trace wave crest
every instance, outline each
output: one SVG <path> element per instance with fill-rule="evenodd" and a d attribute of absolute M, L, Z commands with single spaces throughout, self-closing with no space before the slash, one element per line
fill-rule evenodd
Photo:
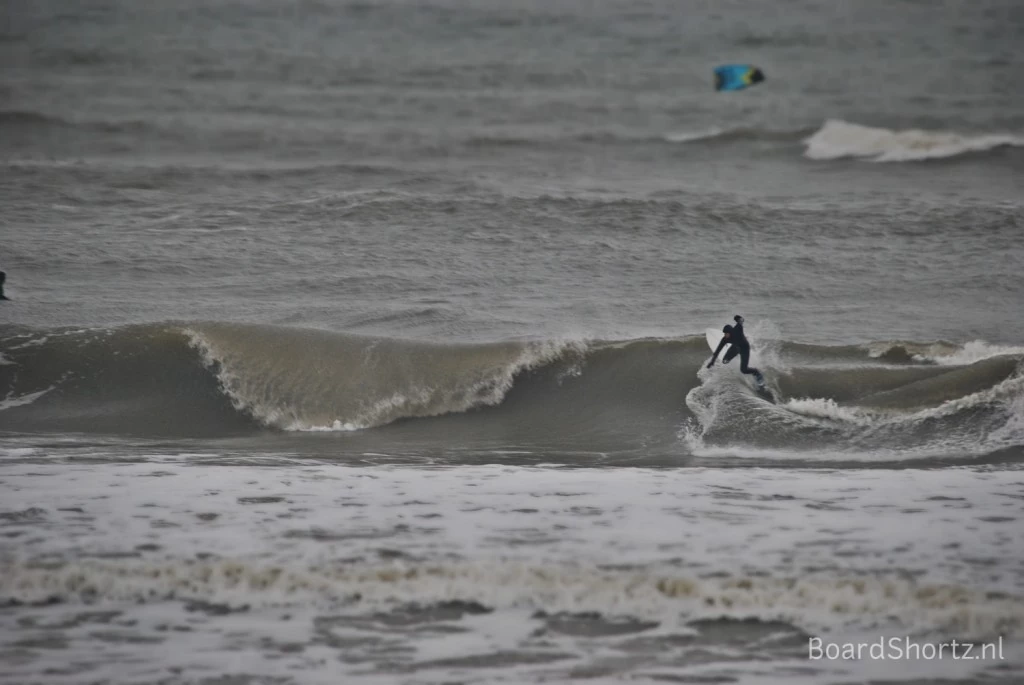
<path fill-rule="evenodd" d="M 830 160 L 846 158 L 858 158 L 876 162 L 897 162 L 920 161 L 949 158 L 970 153 L 983 152 L 1006 146 L 1024 146 L 1024 136 L 1005 134 L 974 135 L 913 129 L 898 131 L 876 127 L 871 127 L 839 120 L 828 120 L 818 131 L 804 140 L 806 157 L 816 160 Z"/>
<path fill-rule="evenodd" d="M 300 331 L 227 324 L 192 326 L 185 331 L 208 367 L 214 370 L 223 389 L 237 409 L 248 412 L 264 424 L 289 431 L 358 430 L 383 425 L 401 418 L 435 416 L 500 404 L 519 373 L 550 362 L 570 350 L 581 350 L 581 343 L 567 342 L 505 343 L 469 346 L 445 346 L 385 339 L 361 338 L 310 330 Z"/>

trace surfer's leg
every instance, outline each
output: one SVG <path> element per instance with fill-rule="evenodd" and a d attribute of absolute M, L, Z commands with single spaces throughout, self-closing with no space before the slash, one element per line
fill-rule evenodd
<path fill-rule="evenodd" d="M 764 377 L 758 369 L 748 366 L 750 353 L 749 348 L 745 347 L 740 352 L 741 365 L 740 368 L 741 372 L 745 374 L 753 375 L 759 384 L 764 384 Z"/>
<path fill-rule="evenodd" d="M 740 351 L 740 359 L 741 363 L 740 368 L 741 372 L 745 374 L 750 374 L 754 372 L 748 365 L 750 356 L 749 348 L 745 347 Z"/>

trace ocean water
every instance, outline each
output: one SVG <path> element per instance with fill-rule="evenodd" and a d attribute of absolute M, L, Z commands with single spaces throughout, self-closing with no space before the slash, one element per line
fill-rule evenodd
<path fill-rule="evenodd" d="M 0 683 L 810 683 L 1020 683 L 1024 678 L 1024 97 L 1018 83 L 1024 7 L 1013 0 L 832 2 L 347 0 L 50 0 L 5 6 L 0 39 L 0 264 L 9 301 L 0 301 Z M 899 640 L 998 646 L 983 658 L 809 658 L 812 640 L 838 644 Z M 705 334 L 740 313 L 776 402 L 761 397 L 731 363 L 708 369 Z M 739 93 L 714 93 L 711 67 L 736 60 L 760 65 L 768 81 Z"/>

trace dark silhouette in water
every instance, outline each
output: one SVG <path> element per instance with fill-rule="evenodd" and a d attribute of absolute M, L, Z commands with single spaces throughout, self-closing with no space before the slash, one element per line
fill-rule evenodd
<path fill-rule="evenodd" d="M 6 279 L 6 275 L 4 271 L 0 271 L 0 300 L 9 300 L 4 294 L 3 286 Z"/>

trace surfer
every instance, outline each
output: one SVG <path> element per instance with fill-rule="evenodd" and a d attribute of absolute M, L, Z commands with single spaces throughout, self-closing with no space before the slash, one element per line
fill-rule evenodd
<path fill-rule="evenodd" d="M 740 369 L 742 373 L 753 375 L 759 386 L 764 386 L 764 377 L 758 369 L 748 366 L 750 355 L 750 344 L 745 336 L 743 328 L 744 318 L 737 314 L 734 318 L 735 326 L 726 325 L 723 329 L 724 336 L 707 365 L 709 369 L 713 366 L 723 348 L 728 344 L 732 345 L 722 359 L 722 363 L 729 363 L 738 353 L 741 361 Z"/>
<path fill-rule="evenodd" d="M 3 286 L 6 279 L 6 275 L 4 271 L 0 271 L 0 300 L 9 300 L 4 294 Z"/>

